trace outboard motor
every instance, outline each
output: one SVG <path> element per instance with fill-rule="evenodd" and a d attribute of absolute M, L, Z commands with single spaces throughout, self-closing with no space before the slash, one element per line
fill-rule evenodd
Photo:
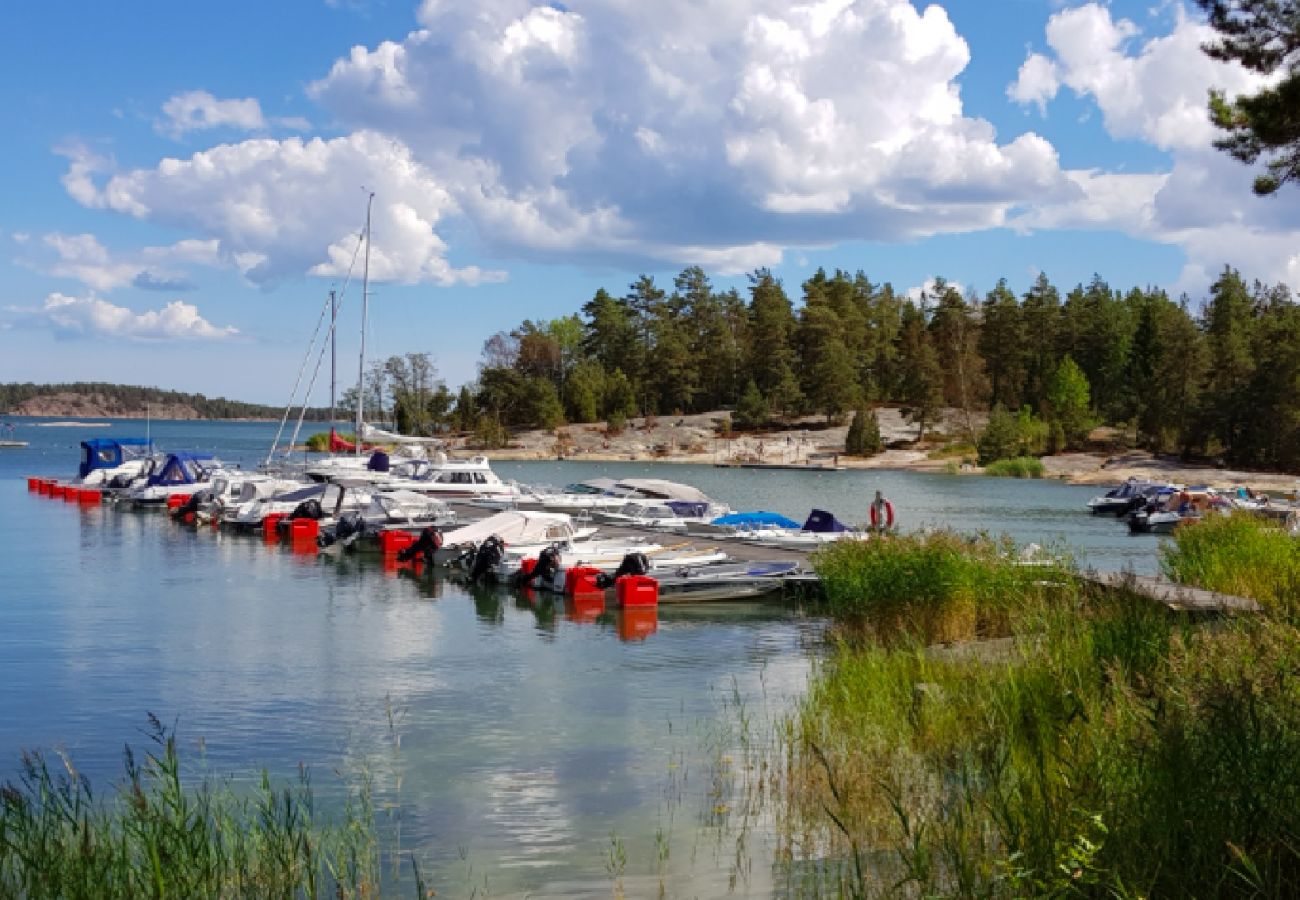
<path fill-rule="evenodd" d="M 442 547 L 443 541 L 441 532 L 434 526 L 425 526 L 416 542 L 400 551 L 397 556 L 398 562 L 407 562 L 422 554 L 426 565 L 432 565 L 436 551 Z"/>
<path fill-rule="evenodd" d="M 322 533 L 319 538 L 319 542 L 322 547 L 326 547 L 364 531 L 365 527 L 364 520 L 359 512 L 352 511 L 340 516 L 334 527 L 332 534 Z"/>
<path fill-rule="evenodd" d="M 390 459 L 388 454 L 382 450 L 375 450 L 369 459 L 367 465 L 367 469 L 374 472 L 385 473 L 389 472 L 390 468 Z"/>
<path fill-rule="evenodd" d="M 638 551 L 626 554 L 619 566 L 612 575 L 603 572 L 596 576 L 596 585 L 603 589 L 613 586 L 619 577 L 630 575 L 640 576 L 648 574 L 650 566 L 648 558 L 644 553 Z"/>
<path fill-rule="evenodd" d="M 299 503 L 294 509 L 288 518 L 292 520 L 298 518 L 306 518 L 318 520 L 324 518 L 324 512 L 319 500 L 312 498 Z"/>
<path fill-rule="evenodd" d="M 504 543 L 500 537 L 493 535 L 482 542 L 475 553 L 469 576 L 470 583 L 477 583 L 484 575 L 490 575 L 503 558 L 504 554 Z"/>
<path fill-rule="evenodd" d="M 184 519 L 186 515 L 196 513 L 202 505 L 212 499 L 212 491 L 199 491 L 190 495 L 189 499 L 175 510 L 173 511 L 173 515 L 177 518 Z"/>
<path fill-rule="evenodd" d="M 561 551 L 558 545 L 552 545 L 542 550 L 539 554 L 536 564 L 530 573 L 524 574 L 522 569 L 515 576 L 515 586 L 529 588 L 538 583 L 546 584 L 552 581 L 558 571 L 561 557 Z"/>

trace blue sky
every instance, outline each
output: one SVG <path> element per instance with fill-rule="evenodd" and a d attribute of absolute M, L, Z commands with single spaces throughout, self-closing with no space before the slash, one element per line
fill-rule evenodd
<path fill-rule="evenodd" d="M 903 0 L 825 0 L 800 6 L 777 0 L 610 0 L 547 5 L 518 0 L 289 0 L 273 3 L 239 1 L 225 4 L 8 4 L 0 18 L 13 43 L 0 68 L 11 121 L 0 169 L 0 381 L 101 380 L 159 385 L 272 403 L 286 399 L 327 291 L 343 282 L 370 190 L 376 191 L 370 355 L 428 350 L 452 386 L 473 378 L 481 344 L 494 331 L 575 311 L 601 285 L 618 293 L 642 271 L 666 284 L 685 266 L 700 263 L 720 286 L 745 286 L 745 271 L 771 266 L 792 290 L 818 266 L 849 268 L 909 291 L 937 275 L 982 293 L 1003 276 L 1020 292 L 1042 271 L 1064 290 L 1099 273 L 1114 286 L 1157 285 L 1198 302 L 1223 264 L 1270 283 L 1300 281 L 1295 203 L 1249 196 L 1250 170 L 1214 151 L 1203 111 L 1207 89 L 1252 90 L 1252 76 L 1205 59 L 1196 48 L 1208 36 L 1196 13 L 1177 3 L 950 0 L 926 7 Z M 360 290 L 348 288 L 339 337 L 344 380 L 354 377 Z"/>

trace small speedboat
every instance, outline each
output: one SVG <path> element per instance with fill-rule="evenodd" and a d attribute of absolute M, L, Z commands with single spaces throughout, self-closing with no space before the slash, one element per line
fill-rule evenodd
<path fill-rule="evenodd" d="M 213 479 L 222 468 L 221 463 L 211 453 L 178 452 L 169 454 L 158 470 L 147 478 L 143 485 L 131 488 L 124 496 L 135 508 L 163 508 L 171 496 L 178 495 L 188 496 L 211 488 Z"/>
<path fill-rule="evenodd" d="M 1161 491 L 1173 489 L 1168 483 L 1129 478 L 1122 484 L 1088 501 L 1087 506 L 1093 514 L 1122 516 L 1137 509 Z"/>
<path fill-rule="evenodd" d="M 776 528 L 762 529 L 745 534 L 744 538 L 747 542 L 775 548 L 794 549 L 814 549 L 829 543 L 846 540 L 866 540 L 870 532 L 855 530 L 840 522 L 829 511 L 814 509 L 799 530 Z"/>

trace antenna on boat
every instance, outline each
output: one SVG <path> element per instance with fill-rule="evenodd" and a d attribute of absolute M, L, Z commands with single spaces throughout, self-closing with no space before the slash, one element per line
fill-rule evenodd
<path fill-rule="evenodd" d="M 331 289 L 329 293 L 331 312 L 330 338 L 331 342 L 331 369 L 330 392 L 330 423 L 332 428 L 336 423 L 336 368 L 337 364 L 336 343 L 337 298 L 335 290 Z"/>
<path fill-rule="evenodd" d="M 151 407 L 150 403 L 146 401 L 146 440 L 151 443 Z"/>
<path fill-rule="evenodd" d="M 365 232 L 366 240 L 363 273 L 363 289 L 362 322 L 358 376 L 356 416 L 355 455 L 361 455 L 364 400 L 364 375 L 366 336 L 366 325 L 368 318 L 368 276 L 371 240 L 371 211 L 375 192 L 369 192 L 368 196 Z"/>

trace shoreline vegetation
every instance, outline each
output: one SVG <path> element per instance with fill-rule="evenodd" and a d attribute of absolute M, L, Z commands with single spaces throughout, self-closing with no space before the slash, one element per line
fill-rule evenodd
<path fill-rule="evenodd" d="M 843 896 L 1111 897 L 1196 896 L 1289 897 L 1300 888 L 1300 634 L 1295 613 L 1300 574 L 1291 537 L 1242 513 L 1179 529 L 1161 552 L 1167 573 L 1198 586 L 1241 591 L 1262 603 L 1259 616 L 1199 618 L 1172 611 L 1123 590 L 1102 590 L 1073 577 L 1070 564 L 1018 567 L 1015 549 L 999 542 L 944 533 L 832 547 L 817 558 L 833 617 L 832 653 L 814 677 L 802 707 L 783 727 L 780 817 L 786 858 L 795 868 L 811 854 L 822 861 L 824 893 Z M 1248 578 L 1233 577 L 1243 564 L 1252 566 Z"/>

